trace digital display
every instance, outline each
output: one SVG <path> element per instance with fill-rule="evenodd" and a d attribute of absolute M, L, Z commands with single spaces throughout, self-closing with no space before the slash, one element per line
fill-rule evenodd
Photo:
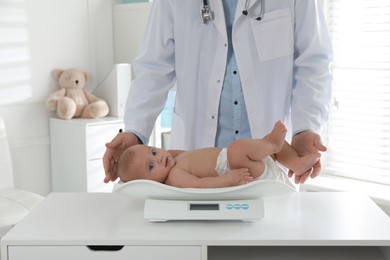
<path fill-rule="evenodd" d="M 206 211 L 215 210 L 219 210 L 219 204 L 190 204 L 190 210 L 193 211 Z"/>

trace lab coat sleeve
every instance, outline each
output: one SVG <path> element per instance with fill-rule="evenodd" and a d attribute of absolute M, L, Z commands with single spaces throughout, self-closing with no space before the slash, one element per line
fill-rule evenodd
<path fill-rule="evenodd" d="M 134 131 L 148 138 L 151 135 L 156 119 L 164 107 L 166 102 L 169 89 L 174 85 L 175 79 L 175 62 L 172 13 L 172 0 L 155 0 L 152 6 L 142 45 L 140 49 L 140 53 L 133 63 L 133 66 L 136 78 L 132 81 L 129 94 L 127 101 L 124 119 L 126 131 Z"/>
<path fill-rule="evenodd" d="M 330 67 L 333 58 L 333 54 L 326 22 L 322 5 L 316 0 L 295 0 L 295 32 L 294 69 L 294 74 L 292 94 L 292 106 L 291 110 L 292 118 L 292 129 L 294 134 L 306 130 L 310 130 L 320 134 L 328 118 L 328 113 L 331 96 L 331 87 L 332 77 Z"/>

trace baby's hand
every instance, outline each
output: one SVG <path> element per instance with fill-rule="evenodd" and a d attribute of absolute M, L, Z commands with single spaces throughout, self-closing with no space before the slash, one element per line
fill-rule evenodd
<path fill-rule="evenodd" d="M 234 186 L 246 184 L 253 180 L 253 178 L 250 174 L 248 169 L 246 168 L 242 168 L 240 169 L 236 169 L 230 170 L 227 174 L 227 175 L 232 186 Z"/>

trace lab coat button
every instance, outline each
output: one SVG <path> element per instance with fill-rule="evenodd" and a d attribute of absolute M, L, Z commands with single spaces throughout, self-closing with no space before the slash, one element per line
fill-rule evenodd
<path fill-rule="evenodd" d="M 215 116 L 213 115 L 210 117 L 213 119 L 215 119 Z"/>

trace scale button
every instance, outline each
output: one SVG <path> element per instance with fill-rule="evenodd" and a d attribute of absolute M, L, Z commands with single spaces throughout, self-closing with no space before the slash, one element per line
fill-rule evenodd
<path fill-rule="evenodd" d="M 241 209 L 241 204 L 234 204 L 234 209 L 238 210 Z"/>
<path fill-rule="evenodd" d="M 226 209 L 230 210 L 233 209 L 234 205 L 229 203 L 229 204 L 226 205 Z"/>
<path fill-rule="evenodd" d="M 245 203 L 243 204 L 241 204 L 241 208 L 245 210 L 247 210 L 249 207 L 249 205 Z"/>

